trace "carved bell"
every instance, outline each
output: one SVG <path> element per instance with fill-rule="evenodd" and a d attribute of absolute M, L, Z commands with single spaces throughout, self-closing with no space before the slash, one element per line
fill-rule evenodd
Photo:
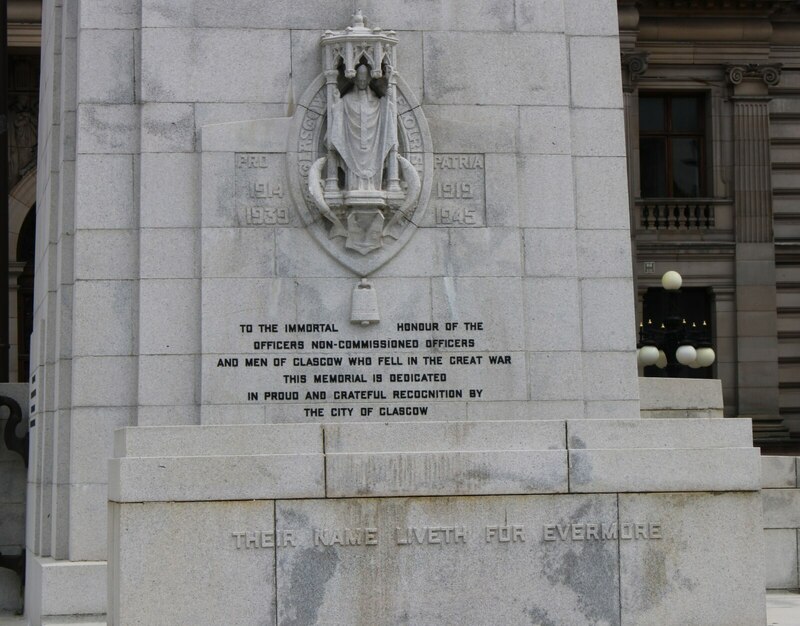
<path fill-rule="evenodd" d="M 378 323 L 380 319 L 378 307 L 377 292 L 373 285 L 366 278 L 362 278 L 360 283 L 355 286 L 352 293 L 351 312 L 351 322 L 367 326 L 372 323 Z"/>

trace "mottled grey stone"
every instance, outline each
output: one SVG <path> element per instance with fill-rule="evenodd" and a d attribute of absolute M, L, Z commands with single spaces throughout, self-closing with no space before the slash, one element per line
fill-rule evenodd
<path fill-rule="evenodd" d="M 322 453 L 322 427 L 314 424 L 293 425 L 230 426 L 222 427 L 207 426 L 183 427 L 173 426 L 119 429 L 114 436 L 114 454 L 118 457 L 125 456 L 142 457 L 177 456 L 286 454 Z"/>
<path fill-rule="evenodd" d="M 667 378 L 647 378 L 641 377 L 639 381 L 642 410 L 661 411 L 675 409 L 722 409 L 723 405 L 721 380 L 682 379 L 678 380 Z"/>
<path fill-rule="evenodd" d="M 543 526 L 571 520 L 610 524 L 617 521 L 615 499 L 610 496 L 533 496 L 525 497 L 408 499 L 288 502 L 277 502 L 276 527 L 298 529 L 303 542 L 294 548 L 278 548 L 278 624 L 389 623 L 428 624 L 465 623 L 499 623 L 511 625 L 601 623 L 619 625 L 617 549 L 616 541 L 543 541 Z M 337 529 L 376 528 L 377 545 L 335 546 L 313 545 L 313 529 Z M 455 530 L 449 531 L 450 542 L 430 543 L 399 545 L 414 528 L 424 534 L 423 527 L 464 529 L 464 542 L 455 541 Z M 499 543 L 494 538 L 494 526 L 522 526 L 518 541 Z M 491 617 L 487 619 L 487 607 L 491 607 Z"/>
<path fill-rule="evenodd" d="M 383 453 L 376 454 L 336 453 L 326 455 L 326 492 L 329 497 L 379 497 L 518 494 L 562 493 L 567 490 L 566 452 L 553 450 L 519 451 L 499 451 Z"/>
<path fill-rule="evenodd" d="M 290 68 L 288 55 L 283 53 L 290 48 L 288 31 L 260 29 L 229 30 L 222 28 L 195 29 L 175 28 L 144 28 L 141 37 L 142 73 L 141 95 L 145 102 L 283 102 L 288 92 Z M 258 50 L 260 54 L 249 54 L 253 50 Z"/>
<path fill-rule="evenodd" d="M 570 450 L 570 491 L 578 493 L 633 492 L 752 491 L 759 490 L 758 470 L 759 460 L 758 450 L 750 448 L 686 449 L 576 449 Z"/>
<path fill-rule="evenodd" d="M 139 125 L 140 119 L 138 106 L 125 104 L 83 104 L 78 107 L 77 121 L 78 125 L 78 135 L 77 152 L 82 153 L 136 153 L 139 148 Z"/>
<path fill-rule="evenodd" d="M 713 626 L 752 625 L 765 623 L 763 540 L 759 523 L 758 494 L 730 493 L 726 494 L 634 494 L 619 496 L 619 519 L 660 524 L 663 538 L 657 541 L 620 541 L 620 564 L 622 624 L 657 624 L 667 626 L 693 624 Z"/>
<path fill-rule="evenodd" d="M 798 532 L 794 529 L 765 529 L 764 534 L 766 574 L 766 590 L 796 590 L 798 586 Z"/>
<path fill-rule="evenodd" d="M 510 450 L 556 450 L 565 449 L 563 423 L 554 421 L 497 421 L 493 422 L 458 422 L 358 424 L 348 423 L 325 426 L 325 451 L 332 454 L 354 453 L 418 452 Z"/>
<path fill-rule="evenodd" d="M 761 492 L 764 518 L 764 528 L 770 529 L 775 528 L 800 528 L 800 489 L 765 489 Z"/>
<path fill-rule="evenodd" d="M 536 33 L 513 33 L 509 34 L 446 32 L 425 32 L 424 37 L 425 103 L 438 104 L 471 104 L 564 105 L 568 103 L 569 93 L 563 77 L 567 74 L 567 59 L 565 38 L 560 35 Z M 537 63 L 526 66 L 526 71 L 519 72 L 516 65 L 507 63 L 508 58 L 536 57 Z"/>
<path fill-rule="evenodd" d="M 134 102 L 134 33 L 129 30 L 101 30 L 85 30 L 81 31 L 78 59 L 78 90 L 77 97 L 79 102 L 111 103 L 118 104 Z"/>
<path fill-rule="evenodd" d="M 777 488 L 781 489 L 797 487 L 796 476 L 796 457 L 768 456 L 761 456 L 761 483 L 762 489 L 773 489 Z"/>
<path fill-rule="evenodd" d="M 729 419 L 686 419 L 677 424 L 670 419 L 632 420 L 571 420 L 567 422 L 568 447 L 575 449 L 623 449 L 628 448 L 677 449 L 748 448 L 751 444 L 751 424 L 749 419 L 727 418 Z"/>
<path fill-rule="evenodd" d="M 111 574 L 109 621 L 114 623 L 163 625 L 186 624 L 238 624 L 255 626 L 275 622 L 274 548 L 260 548 L 260 532 L 274 530 L 274 510 L 272 501 L 261 502 L 163 503 L 111 504 L 111 542 L 115 547 L 109 563 Z M 259 532 L 258 548 L 236 549 L 236 532 Z"/>
<path fill-rule="evenodd" d="M 112 459 L 109 463 L 108 499 L 115 502 L 153 502 L 188 501 L 244 500 L 323 497 L 325 493 L 322 454 L 267 454 L 246 456 L 160 457 L 131 457 Z M 204 476 L 200 482 L 197 476 Z"/>

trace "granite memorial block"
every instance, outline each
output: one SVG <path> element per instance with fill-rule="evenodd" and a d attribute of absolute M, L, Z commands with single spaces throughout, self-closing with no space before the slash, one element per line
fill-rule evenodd
<path fill-rule="evenodd" d="M 711 385 L 694 398 L 660 387 L 642 419 L 636 366 L 628 204 L 616 8 L 612 0 L 511 1 L 365 2 L 363 9 L 323 0 L 272 3 L 142 0 L 140 31 L 87 32 L 86 45 L 102 49 L 132 39 L 134 85 L 109 80 L 117 64 L 100 63 L 110 95 L 84 75 L 85 95 L 141 107 L 140 137 L 130 132 L 115 153 L 95 158 L 96 176 L 116 181 L 112 195 L 81 182 L 79 238 L 103 226 L 137 234 L 138 250 L 119 239 L 120 255 L 140 259 L 134 275 L 113 284 L 80 285 L 109 295 L 136 334 L 94 323 L 77 328 L 73 338 L 82 350 L 101 336 L 108 352 L 86 354 L 88 368 L 116 367 L 137 386 L 124 400 L 133 417 L 116 434 L 108 475 L 108 619 L 112 624 L 709 624 L 749 626 L 763 622 L 764 593 L 758 459 L 746 420 L 723 420 Z M 102 119 L 82 111 L 89 138 Z M 151 254 L 167 249 L 168 263 Z"/>

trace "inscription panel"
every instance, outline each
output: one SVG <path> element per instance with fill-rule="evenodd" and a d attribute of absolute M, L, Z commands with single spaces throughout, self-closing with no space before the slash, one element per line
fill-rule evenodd
<path fill-rule="evenodd" d="M 271 548 L 318 547 L 329 548 L 363 546 L 378 546 L 382 543 L 399 546 L 427 546 L 489 544 L 495 545 L 514 544 L 541 541 L 547 542 L 562 541 L 582 542 L 662 540 L 662 524 L 650 522 L 581 522 L 545 524 L 541 529 L 527 527 L 523 524 L 492 524 L 475 527 L 462 525 L 448 526 L 405 526 L 387 530 L 376 527 L 352 527 L 235 531 L 230 533 L 236 550 Z"/>
<path fill-rule="evenodd" d="M 290 224 L 291 215 L 289 194 L 286 186 L 284 156 L 279 154 L 253 153 L 234 153 L 235 169 L 235 204 L 239 227 L 279 226 Z"/>
<path fill-rule="evenodd" d="M 527 396 L 525 354 L 519 351 L 494 351 L 484 321 L 468 322 L 397 322 L 382 332 L 357 337 L 341 332 L 347 328 L 338 323 L 241 322 L 229 329 L 231 340 L 228 352 L 211 353 L 207 350 L 203 357 L 203 404 L 294 404 L 295 418 L 359 418 L 403 416 L 433 417 L 430 403 L 443 402 L 526 400 Z"/>
<path fill-rule="evenodd" d="M 313 602 L 317 613 L 311 623 L 430 624 L 487 624 L 485 606 L 492 606 L 491 624 L 541 624 L 540 607 L 546 607 L 548 624 L 619 623 L 618 581 L 619 577 L 618 540 L 611 539 L 544 541 L 546 525 L 595 524 L 608 528 L 617 523 L 616 496 L 537 496 L 466 498 L 410 498 L 333 501 L 280 501 L 276 503 L 276 529 L 293 529 L 298 544 L 277 549 L 278 623 L 289 623 L 299 610 Z M 312 587 L 302 573 L 316 571 L 325 579 Z M 375 601 L 388 589 L 392 590 L 390 601 Z M 229 550 L 235 551 L 235 537 L 228 535 Z"/>
<path fill-rule="evenodd" d="M 461 227 L 480 227 L 486 225 L 485 178 L 485 159 L 483 154 L 435 154 L 433 158 L 434 176 L 431 201 L 436 226 Z"/>

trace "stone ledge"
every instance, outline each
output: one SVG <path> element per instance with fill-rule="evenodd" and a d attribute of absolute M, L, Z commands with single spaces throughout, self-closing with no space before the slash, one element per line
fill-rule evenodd
<path fill-rule="evenodd" d="M 646 449 L 570 450 L 570 489 L 571 493 L 642 492 L 759 491 L 759 450 L 751 448 L 729 448 L 725 449 Z"/>
<path fill-rule="evenodd" d="M 77 562 L 56 560 L 49 557 L 39 557 L 28 552 L 27 560 L 26 614 L 31 625 L 46 620 L 47 616 L 81 615 L 86 616 L 103 615 L 106 611 L 107 598 L 106 589 L 106 580 L 107 566 L 106 561 L 83 561 Z"/>
<path fill-rule="evenodd" d="M 394 454 L 327 454 L 326 461 L 327 495 L 334 498 L 367 496 L 372 497 L 518 494 L 566 493 L 567 489 L 567 451 L 538 450 L 532 451 L 498 451 Z"/>
<path fill-rule="evenodd" d="M 800 489 L 767 489 L 762 491 L 762 503 L 765 529 L 792 528 L 800 528 Z"/>
<path fill-rule="evenodd" d="M 566 429 L 563 421 L 496 421 L 488 422 L 464 421 L 460 422 L 360 423 L 328 424 L 324 426 L 325 438 L 325 452 L 329 454 L 342 453 L 426 452 L 453 451 L 476 451 L 499 450 L 507 451 L 554 450 L 565 450 Z"/>
<path fill-rule="evenodd" d="M 759 452 L 751 446 L 749 419 L 690 419 L 679 421 L 668 420 L 610 420 L 366 423 L 156 427 L 126 428 L 114 434 L 117 457 L 110 462 L 109 499 L 118 502 L 163 501 L 204 501 L 250 499 L 372 497 L 622 492 L 707 491 L 757 491 L 761 482 Z"/>
<path fill-rule="evenodd" d="M 700 379 L 654 378 L 639 377 L 639 384 L 641 407 L 643 411 L 682 410 L 704 410 L 715 409 L 721 411 L 723 407 L 722 387 L 719 379 L 704 380 Z"/>
<path fill-rule="evenodd" d="M 114 457 L 152 457 L 237 456 L 283 454 L 319 454 L 323 452 L 321 427 L 317 424 L 301 424 L 261 425 L 197 426 L 176 426 L 123 428 L 114 432 Z"/>
<path fill-rule="evenodd" d="M 112 459 L 109 464 L 109 500 L 117 502 L 169 501 L 196 501 L 324 497 L 323 455 L 319 454 L 270 455 L 131 458 Z"/>
<path fill-rule="evenodd" d="M 567 441 L 569 449 L 636 449 L 640 448 L 683 449 L 700 449 L 739 448 L 752 447 L 752 427 L 750 419 L 703 419 L 687 418 L 678 423 L 669 419 L 627 420 L 567 420 Z"/>
<path fill-rule="evenodd" d="M 761 463 L 762 489 L 789 489 L 798 487 L 797 477 L 798 473 L 796 467 L 796 457 L 770 456 L 762 456 Z"/>

